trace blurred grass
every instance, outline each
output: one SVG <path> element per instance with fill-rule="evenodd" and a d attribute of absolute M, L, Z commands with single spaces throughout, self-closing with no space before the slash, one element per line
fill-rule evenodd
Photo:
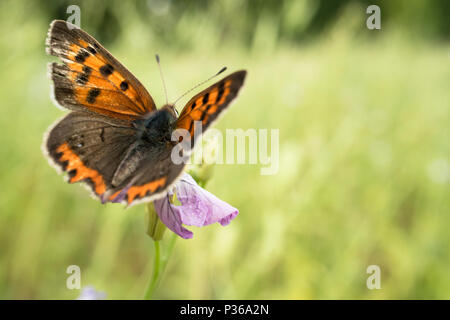
<path fill-rule="evenodd" d="M 193 240 L 179 240 L 156 298 L 186 299 L 329 299 L 450 298 L 449 207 L 449 103 L 450 57 L 448 44 L 403 37 L 402 28 L 383 30 L 375 36 L 355 36 L 355 29 L 365 27 L 355 17 L 361 8 L 353 7 L 343 13 L 335 27 L 316 41 L 300 47 L 277 41 L 276 28 L 267 16 L 259 21 L 250 51 L 230 41 L 218 44 L 214 32 L 214 20 L 205 18 L 198 26 L 192 26 L 187 18 L 178 25 L 197 45 L 184 50 L 170 48 L 148 36 L 149 30 L 124 13 L 130 27 L 122 31 L 121 38 L 108 49 L 142 81 L 160 104 L 165 100 L 153 54 L 161 54 L 169 95 L 173 98 L 226 64 L 230 70 L 245 68 L 249 73 L 246 85 L 236 104 L 218 124 L 217 128 L 280 128 L 280 170 L 276 176 L 261 176 L 257 165 L 218 165 L 207 189 L 240 209 L 240 215 L 227 227 L 190 228 L 195 232 Z M 103 205 L 90 198 L 83 188 L 65 183 L 47 163 L 40 150 L 43 133 L 63 112 L 52 105 L 48 95 L 50 82 L 46 77 L 46 63 L 54 60 L 44 54 L 44 41 L 49 21 L 30 14 L 33 8 L 22 2 L 0 4 L 0 22 L 5 32 L 0 40 L 1 96 L 0 177 L 3 188 L 0 195 L 0 298 L 75 298 L 79 292 L 66 289 L 66 268 L 73 263 L 81 267 L 83 285 L 91 284 L 112 298 L 141 298 L 150 273 L 152 246 L 145 232 L 145 209 L 140 205 L 125 211 L 121 205 Z M 381 290 L 367 290 L 365 269 L 373 263 L 381 267 Z"/>

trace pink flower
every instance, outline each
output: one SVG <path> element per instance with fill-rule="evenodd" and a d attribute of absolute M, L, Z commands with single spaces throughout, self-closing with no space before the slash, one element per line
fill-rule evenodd
<path fill-rule="evenodd" d="M 183 238 L 188 239 L 193 238 L 193 233 L 182 226 L 185 225 L 204 226 L 218 222 L 223 226 L 227 225 L 238 215 L 238 210 L 227 203 L 219 199 L 209 192 L 197 185 L 194 179 L 189 174 L 184 173 L 179 181 L 175 185 L 177 199 L 181 202 L 181 206 L 177 206 L 169 202 L 169 198 L 174 194 L 172 190 L 164 197 L 153 202 L 157 213 L 162 222 L 171 230 Z"/>

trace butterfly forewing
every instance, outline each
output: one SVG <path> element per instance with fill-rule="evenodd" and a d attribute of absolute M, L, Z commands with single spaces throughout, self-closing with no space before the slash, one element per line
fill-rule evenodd
<path fill-rule="evenodd" d="M 246 71 L 242 70 L 230 75 L 221 80 L 199 93 L 190 100 L 183 109 L 176 123 L 176 128 L 180 128 L 188 130 L 191 137 L 197 137 L 197 128 L 194 124 L 195 121 L 201 121 L 202 125 L 202 131 L 205 131 L 229 105 L 237 95 L 244 82 Z"/>
<path fill-rule="evenodd" d="M 118 61 L 90 35 L 68 22 L 57 20 L 51 24 L 48 34 L 47 41 L 49 53 L 60 58 L 64 64 L 51 63 L 48 70 L 54 83 L 54 96 L 59 104 L 70 109 L 80 111 L 89 111 L 121 119 L 135 119 L 157 109 L 150 95 L 140 82 Z"/>

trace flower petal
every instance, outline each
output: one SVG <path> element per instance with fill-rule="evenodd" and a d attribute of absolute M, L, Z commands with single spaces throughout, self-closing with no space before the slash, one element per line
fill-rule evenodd
<path fill-rule="evenodd" d="M 180 207 L 174 205 L 170 203 L 169 199 L 169 195 L 168 195 L 160 199 L 154 200 L 154 206 L 157 213 L 162 222 L 172 231 L 180 236 L 185 239 L 189 239 L 193 237 L 193 233 L 182 226 L 182 220 L 180 214 Z"/>
<path fill-rule="evenodd" d="M 206 190 L 197 185 L 194 179 L 189 174 L 184 173 L 180 180 L 175 185 L 177 197 L 182 206 L 175 206 L 169 202 L 169 198 L 174 192 L 170 192 L 166 197 L 154 201 L 155 208 L 161 220 L 169 229 L 186 239 L 192 238 L 193 233 L 183 227 L 181 224 L 198 226 L 199 227 L 208 225 L 217 222 L 224 226 L 228 225 L 232 219 L 234 219 L 238 213 L 238 210 L 227 203 L 221 200 Z"/>
<path fill-rule="evenodd" d="M 238 210 L 227 203 L 219 199 L 211 193 L 197 185 L 194 179 L 189 174 L 184 173 L 179 183 L 176 184 L 176 191 L 178 200 L 181 202 L 181 218 L 183 223 L 187 225 L 204 226 L 218 222 L 223 226 L 227 225 L 238 215 Z"/>

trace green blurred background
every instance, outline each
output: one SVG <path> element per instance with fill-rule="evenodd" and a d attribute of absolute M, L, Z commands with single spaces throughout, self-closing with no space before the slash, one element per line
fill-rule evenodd
<path fill-rule="evenodd" d="M 146 233 L 146 215 L 143 204 L 127 210 L 116 204 L 101 205 L 80 186 L 65 183 L 48 164 L 40 149 L 44 131 L 65 113 L 53 106 L 49 97 L 50 83 L 46 76 L 46 64 L 56 59 L 45 54 L 44 43 L 48 26 L 53 19 L 68 19 L 67 6 L 74 3 L 81 7 L 81 27 L 98 39 L 145 84 L 159 105 L 165 100 L 154 54 L 160 53 L 170 100 L 226 65 L 232 71 L 244 68 L 250 73 L 238 101 L 216 126 L 223 131 L 227 128 L 280 129 L 280 170 L 275 176 L 261 176 L 259 165 L 217 165 L 207 189 L 239 209 L 240 215 L 227 227 L 189 228 L 194 231 L 194 240 L 178 240 L 155 299 L 340 299 L 450 298 L 450 219 L 449 215 L 450 37 L 450 1 L 237 1 L 77 1 L 2 1 L 0 5 L 0 70 L 0 131 L 0 299 L 74 299 L 81 291 L 66 289 L 66 267 L 75 264 L 81 267 L 83 286 L 92 285 L 112 299 L 141 299 L 151 270 L 153 245 Z M 382 30 L 366 29 L 367 5 L 378 4 L 381 8 Z M 381 290 L 367 290 L 367 266 L 378 265 L 381 269 Z M 167 231 L 163 247 L 170 238 Z"/>

